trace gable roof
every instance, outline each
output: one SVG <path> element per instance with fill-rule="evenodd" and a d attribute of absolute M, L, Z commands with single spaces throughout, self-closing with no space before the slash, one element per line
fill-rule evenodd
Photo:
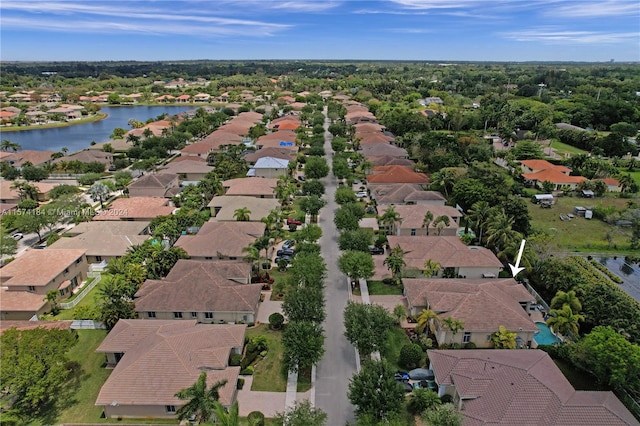
<path fill-rule="evenodd" d="M 4 179 L 0 181 L 0 198 L 8 200 L 19 200 L 19 191 L 14 188 L 13 187 L 16 181 L 9 181 Z M 45 194 L 49 193 L 53 189 L 60 184 L 55 183 L 37 182 L 27 182 L 37 188 L 39 194 Z"/>
<path fill-rule="evenodd" d="M 213 197 L 207 207 L 219 210 L 212 220 L 219 221 L 236 221 L 234 214 L 236 209 L 243 208 L 247 208 L 250 212 L 250 221 L 259 221 L 268 215 L 270 211 L 280 206 L 280 201 L 274 198 L 260 198 L 253 196 L 234 195 L 232 196 L 225 195 Z"/>
<path fill-rule="evenodd" d="M 265 228 L 265 224 L 261 222 L 217 222 L 211 220 L 204 224 L 196 235 L 184 235 L 179 238 L 175 245 L 184 249 L 191 257 L 217 257 L 219 254 L 224 256 L 242 258 L 245 254 L 242 250 L 252 243 L 259 237 L 264 235 Z"/>
<path fill-rule="evenodd" d="M 461 397 L 462 407 L 459 412 L 464 416 L 463 425 L 511 424 L 581 426 L 616 425 L 635 425 L 637 421 L 612 392 L 594 392 L 576 391 L 546 352 L 537 349 L 523 350 L 494 349 L 490 350 L 431 350 L 427 352 L 438 384 L 453 384 Z"/>
<path fill-rule="evenodd" d="M 296 133 L 292 131 L 288 130 L 281 130 L 283 131 L 274 132 L 261 136 L 256 140 L 255 145 L 260 148 L 278 147 L 283 148 L 287 148 L 291 150 L 299 150 L 295 142 L 297 137 Z M 288 142 L 292 143 L 282 146 L 280 145 L 281 142 Z"/>
<path fill-rule="evenodd" d="M 145 189 L 149 188 L 158 189 L 166 189 L 170 188 L 172 183 L 173 183 L 177 180 L 178 176 L 177 174 L 163 173 L 165 174 L 147 174 L 143 176 L 131 183 L 128 187 L 135 189 Z"/>
<path fill-rule="evenodd" d="M 565 173 L 570 173 L 571 169 L 565 166 L 559 165 L 555 165 L 551 163 L 546 160 L 536 159 L 529 160 L 520 160 L 521 165 L 523 165 L 534 172 L 545 170 L 552 169 Z"/>
<path fill-rule="evenodd" d="M 396 139 L 394 137 L 386 135 L 382 132 L 372 133 L 360 133 L 356 132 L 355 137 L 357 138 L 361 138 L 360 145 L 364 147 L 365 146 L 371 144 L 388 144 Z"/>
<path fill-rule="evenodd" d="M 532 173 L 525 173 L 521 175 L 528 180 L 543 182 L 548 181 L 557 184 L 568 184 L 579 183 L 583 181 L 588 180 L 584 177 L 580 176 L 569 176 L 557 169 L 553 168 L 551 169 L 547 169 Z"/>
<path fill-rule="evenodd" d="M 452 317 L 464 322 L 465 331 L 485 331 L 489 333 L 497 331 L 501 325 L 511 330 L 520 330 L 534 332 L 538 330 L 535 324 L 522 307 L 519 302 L 528 302 L 534 299 L 521 284 L 515 282 L 512 278 L 495 280 L 479 279 L 413 279 L 405 278 L 403 282 L 409 306 L 414 307 L 427 307 L 437 313 L 442 318 Z M 479 307 L 488 307 L 488 309 L 479 309 Z"/>
<path fill-rule="evenodd" d="M 442 194 L 436 191 L 425 191 L 420 184 L 374 184 L 370 185 L 371 195 L 376 201 L 378 205 L 387 204 L 401 204 L 409 202 L 426 201 L 438 201 L 444 204 L 446 200 Z"/>
<path fill-rule="evenodd" d="M 33 313 L 34 315 L 42 309 L 48 302 L 46 302 L 45 295 L 24 291 L 11 291 L 6 288 L 0 288 L 0 312 L 22 312 Z M 4 320 L 0 322 L 3 328 L 8 321 Z"/>
<path fill-rule="evenodd" d="M 416 205 L 401 205 L 393 206 L 394 210 L 399 214 L 403 221 L 396 227 L 406 229 L 418 229 L 422 227 L 427 210 L 432 212 L 434 219 L 440 216 L 446 216 L 450 218 L 450 225 L 446 228 L 457 228 L 457 223 L 453 220 L 462 217 L 462 214 L 455 208 L 450 206 L 432 205 Z M 391 208 L 391 205 L 380 206 L 378 213 L 381 217 L 387 209 Z M 431 229 L 435 228 L 433 220 L 429 227 Z"/>
<path fill-rule="evenodd" d="M 222 182 L 222 184 L 225 189 L 225 195 L 230 196 L 239 196 L 246 195 L 250 196 L 273 195 L 278 182 L 278 178 L 245 177 L 247 178 L 240 178 L 230 179 Z"/>
<path fill-rule="evenodd" d="M 82 227 L 78 226 L 72 228 L 73 237 L 63 237 L 50 246 L 50 249 L 78 249 L 85 250 L 88 256 L 123 256 L 130 247 L 143 244 L 151 235 L 139 235 L 148 227 L 149 222 L 120 221 L 116 222 L 97 222 L 93 221 L 81 223 Z"/>
<path fill-rule="evenodd" d="M 261 293 L 261 284 L 252 284 L 240 283 L 230 278 L 248 277 L 252 266 L 247 262 L 179 260 L 166 278 L 162 280 L 147 280 L 138 291 L 135 296 L 135 310 L 139 312 L 155 311 L 168 312 L 255 312 Z"/>
<path fill-rule="evenodd" d="M 158 197 L 132 197 L 130 198 L 118 198 L 112 202 L 108 209 L 98 212 L 93 218 L 94 221 L 113 220 L 141 219 L 151 220 L 156 217 L 169 215 L 174 211 L 175 207 L 171 206 L 167 199 Z"/>
<path fill-rule="evenodd" d="M 96 351 L 102 353 L 125 353 L 102 387 L 96 401 L 96 405 L 171 405 L 182 406 L 184 402 L 175 396 L 176 392 L 193 385 L 204 370 L 207 374 L 207 382 L 209 386 L 220 380 L 227 380 L 227 384 L 220 389 L 220 403 L 226 406 L 232 405 L 234 399 L 237 379 L 241 367 L 228 367 L 227 363 L 232 347 L 242 347 L 246 325 L 220 325 L 198 324 L 194 321 L 132 320 L 119 320 Z"/>
<path fill-rule="evenodd" d="M 388 143 L 372 143 L 370 144 L 366 144 L 361 146 L 361 152 L 363 156 L 367 158 L 371 157 L 388 155 L 390 156 L 402 158 L 407 158 L 408 154 L 406 150 L 390 144 Z"/>
<path fill-rule="evenodd" d="M 288 148 L 276 147 L 266 147 L 245 155 L 244 158 L 248 163 L 255 163 L 259 159 L 265 157 L 279 158 L 287 160 L 292 161 L 296 159 L 296 153 L 292 150 Z"/>
<path fill-rule="evenodd" d="M 371 156 L 366 159 L 371 162 L 374 166 L 397 165 L 413 167 L 415 165 L 414 161 L 404 158 L 400 158 L 389 155 L 384 155 L 380 156 Z"/>
<path fill-rule="evenodd" d="M 165 174 L 172 175 L 177 175 L 191 173 L 203 173 L 205 174 L 215 169 L 209 165 L 199 157 L 191 156 L 189 160 L 188 156 L 185 160 L 177 161 L 173 161 L 157 171 L 157 174 L 161 175 Z M 177 158 L 183 158 L 182 156 Z"/>
<path fill-rule="evenodd" d="M 55 153 L 54 151 L 23 150 L 17 152 L 11 153 L 3 158 L 2 161 L 8 162 L 17 167 L 21 167 L 24 163 L 29 162 L 34 166 L 38 166 L 47 162 L 51 160 L 51 155 Z"/>
<path fill-rule="evenodd" d="M 414 183 L 425 184 L 429 183 L 429 179 L 426 174 L 413 171 L 412 168 L 405 166 L 377 166 L 373 168 L 373 173 L 366 177 L 368 183 Z"/>
<path fill-rule="evenodd" d="M 456 236 L 388 236 L 388 242 L 390 247 L 400 246 L 405 253 L 404 257 L 407 267 L 422 270 L 424 269 L 424 262 L 429 259 L 440 264 L 442 268 L 453 267 L 466 267 L 471 268 L 492 267 L 502 267 L 503 265 L 489 249 L 483 247 L 471 246 L 466 245 Z"/>
<path fill-rule="evenodd" d="M 255 169 L 277 169 L 288 168 L 289 160 L 271 157 L 264 157 L 259 159 L 258 159 L 253 167 Z"/>
<path fill-rule="evenodd" d="M 44 250 L 28 250 L 22 255 L 3 267 L 1 271 L 2 285 L 7 287 L 16 286 L 46 286 L 67 268 L 85 255 L 85 250 L 77 249 L 53 249 L 49 248 Z"/>

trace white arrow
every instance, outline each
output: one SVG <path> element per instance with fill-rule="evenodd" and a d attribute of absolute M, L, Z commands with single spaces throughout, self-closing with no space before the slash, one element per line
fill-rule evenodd
<path fill-rule="evenodd" d="M 515 266 L 509 263 L 510 264 L 508 264 L 511 270 L 513 278 L 514 277 L 515 278 L 518 273 L 525 269 L 525 268 L 519 266 L 524 249 L 526 241 L 526 240 L 523 239 L 520 246 L 519 252 L 517 256 Z"/>

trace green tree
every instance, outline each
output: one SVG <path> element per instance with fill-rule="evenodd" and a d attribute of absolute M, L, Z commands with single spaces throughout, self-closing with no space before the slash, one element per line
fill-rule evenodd
<path fill-rule="evenodd" d="M 361 279 L 367 279 L 374 275 L 375 267 L 371 254 L 359 251 L 347 250 L 338 258 L 338 266 L 341 272 L 342 272 L 349 277 L 351 281 L 357 281 Z"/>
<path fill-rule="evenodd" d="M 369 229 L 360 228 L 352 231 L 345 231 L 341 233 L 338 239 L 338 246 L 341 251 L 352 250 L 365 252 L 369 252 L 369 247 L 372 243 L 373 235 L 372 231 Z"/>
<path fill-rule="evenodd" d="M 0 224 L 0 256 L 4 256 L 6 255 L 11 256 L 15 254 L 17 250 L 17 242 L 7 231 L 4 224 Z"/>
<path fill-rule="evenodd" d="M 361 370 L 353 376 L 349 384 L 348 391 L 348 397 L 351 403 L 356 406 L 356 414 L 358 418 L 365 415 L 369 415 L 379 420 L 387 417 L 395 413 L 399 413 L 402 408 L 405 397 L 404 390 L 394 378 L 394 369 L 384 360 L 380 361 L 368 361 L 363 364 Z"/>
<path fill-rule="evenodd" d="M 238 401 L 235 401 L 228 411 L 222 404 L 217 401 L 214 401 L 213 406 L 213 412 L 215 415 L 216 420 L 215 424 L 219 424 L 222 426 L 239 426 L 240 422 L 239 413 L 239 408 Z"/>
<path fill-rule="evenodd" d="M 426 426 L 462 426 L 463 418 L 462 414 L 458 413 L 454 405 L 450 403 L 437 405 L 432 408 L 425 411 L 421 417 Z"/>
<path fill-rule="evenodd" d="M 104 184 L 99 182 L 95 182 L 89 189 L 86 193 L 91 197 L 93 201 L 99 201 L 101 208 L 104 208 L 103 202 L 107 200 L 109 196 L 110 192 L 109 188 Z"/>
<path fill-rule="evenodd" d="M 424 275 L 427 277 L 435 277 L 440 271 L 442 269 L 441 264 L 430 259 L 427 259 L 424 264 Z"/>
<path fill-rule="evenodd" d="M 238 221 L 249 221 L 250 219 L 251 211 L 246 207 L 235 209 L 233 217 Z"/>
<path fill-rule="evenodd" d="M 275 312 L 270 315 L 268 319 L 269 321 L 269 325 L 271 329 L 278 330 L 282 328 L 284 321 L 284 316 L 278 312 Z"/>
<path fill-rule="evenodd" d="M 325 159 L 321 157 L 313 156 L 306 159 L 305 167 L 304 169 L 306 177 L 310 179 L 320 179 L 327 176 L 329 171 L 329 167 Z"/>
<path fill-rule="evenodd" d="M 219 400 L 219 390 L 227 384 L 227 380 L 218 381 L 209 387 L 207 384 L 207 372 L 202 372 L 196 382 L 191 386 L 177 392 L 175 396 L 181 400 L 187 400 L 186 404 L 177 410 L 176 415 L 179 420 L 188 420 L 191 416 L 195 416 L 197 423 L 210 422 L 214 413 L 215 402 Z"/>
<path fill-rule="evenodd" d="M 303 194 L 308 196 L 310 195 L 314 195 L 318 197 L 322 197 L 325 192 L 325 187 L 323 183 L 319 180 L 315 179 L 311 179 L 304 182 L 302 186 L 302 190 Z"/>
<path fill-rule="evenodd" d="M 42 239 L 42 232 L 46 225 L 46 216 L 32 211 L 30 212 L 28 211 L 23 214 L 17 216 L 14 224 L 16 228 L 26 234 L 29 233 L 36 233 L 40 242 Z"/>
<path fill-rule="evenodd" d="M 326 265 L 318 252 L 300 252 L 300 245 L 297 246 L 299 253 L 293 258 L 290 272 L 294 283 L 310 288 L 314 287 L 317 288 L 322 288 L 326 272 Z"/>
<path fill-rule="evenodd" d="M 45 168 L 41 167 L 35 167 L 31 165 L 24 165 L 21 170 L 21 174 L 24 179 L 28 181 L 34 181 L 38 182 L 48 178 L 49 177 L 49 173 Z"/>
<path fill-rule="evenodd" d="M 584 316 L 573 312 L 569 304 L 564 304 L 561 309 L 552 309 L 550 312 L 550 316 L 546 322 L 548 326 L 553 328 L 557 332 L 565 336 L 572 337 L 572 338 L 578 335 L 580 321 L 584 321 Z"/>
<path fill-rule="evenodd" d="M 390 254 L 383 262 L 384 266 L 388 268 L 392 274 L 393 279 L 396 284 L 402 284 L 402 271 L 406 264 L 404 260 L 404 252 L 398 244 L 396 247 L 392 248 Z"/>
<path fill-rule="evenodd" d="M 442 325 L 451 332 L 452 336 L 452 342 L 455 338 L 456 334 L 460 331 L 464 329 L 464 322 L 463 322 L 452 317 L 446 317 L 441 320 Z"/>
<path fill-rule="evenodd" d="M 407 316 L 406 308 L 403 304 L 399 304 L 394 307 L 392 314 L 392 316 L 397 324 L 399 325 Z"/>
<path fill-rule="evenodd" d="M 337 229 L 341 231 L 359 229 L 359 222 L 365 215 L 365 210 L 360 204 L 352 203 L 348 203 L 341 206 L 336 212 L 334 216 L 334 223 Z"/>
<path fill-rule="evenodd" d="M 414 368 L 418 366 L 422 358 L 423 352 L 421 347 L 417 344 L 413 343 L 402 345 L 399 356 L 399 361 L 400 365 L 406 368 L 410 369 Z"/>
<path fill-rule="evenodd" d="M 403 220 L 399 213 L 395 210 L 393 206 L 389 206 L 385 211 L 378 219 L 380 223 L 385 229 L 387 235 L 391 235 L 395 233 L 396 224 L 401 224 Z"/>
<path fill-rule="evenodd" d="M 429 309 L 423 309 L 417 319 L 417 323 L 416 330 L 420 333 L 426 332 L 427 330 L 432 324 L 441 322 L 439 316 L 433 310 Z"/>
<path fill-rule="evenodd" d="M 570 358 L 578 367 L 593 374 L 600 383 L 607 384 L 616 389 L 624 388 L 636 392 L 640 391 L 640 346 L 631 343 L 622 335 L 610 327 L 596 326 L 591 332 L 569 347 Z"/>
<path fill-rule="evenodd" d="M 0 151 L 9 152 L 9 151 L 16 152 L 22 149 L 21 145 L 19 143 L 13 142 L 8 139 L 3 139 L 0 144 Z"/>
<path fill-rule="evenodd" d="M 509 331 L 506 327 L 501 325 L 497 331 L 491 335 L 491 340 L 493 344 L 495 349 L 516 349 L 516 343 L 517 333 Z"/>
<path fill-rule="evenodd" d="M 387 340 L 390 331 L 394 325 L 393 319 L 385 309 L 379 305 L 362 304 L 358 303 L 348 302 L 344 312 L 345 337 L 357 348 L 361 356 L 365 357 L 376 351 L 380 351 L 384 346 Z"/>
<path fill-rule="evenodd" d="M 326 201 L 319 197 L 315 195 L 308 196 L 302 197 L 299 201 L 300 208 L 307 214 L 311 215 L 311 222 L 317 222 L 317 216 L 321 208 L 326 205 Z"/>
<path fill-rule="evenodd" d="M 422 228 L 426 229 L 426 234 L 428 237 L 429 233 L 429 229 L 434 217 L 433 213 L 429 210 L 425 213 L 425 214 L 422 225 Z"/>
<path fill-rule="evenodd" d="M 45 299 L 49 304 L 51 309 L 51 313 L 56 316 L 59 310 L 58 301 L 60 295 L 58 291 L 58 290 L 53 289 L 55 290 L 50 290 L 46 295 Z"/>
<path fill-rule="evenodd" d="M 4 331 L 0 337 L 0 345 L 2 349 L 0 356 L 2 367 L 0 371 L 0 380 L 5 394 L 10 396 L 14 408 L 24 417 L 33 417 L 46 410 L 61 392 L 74 371 L 68 357 L 69 350 L 77 343 L 77 335 L 74 331 L 59 329 L 47 329 L 42 326 L 34 329 L 21 331 L 13 328 Z"/>
<path fill-rule="evenodd" d="M 512 229 L 513 223 L 513 219 L 507 216 L 503 211 L 499 211 L 491 216 L 488 222 L 487 229 L 488 233 L 487 244 L 495 248 L 496 251 L 501 251 L 511 243 L 518 242 L 522 239 L 522 235 Z"/>
<path fill-rule="evenodd" d="M 283 361 L 289 371 L 295 371 L 307 369 L 318 363 L 324 353 L 324 336 L 322 327 L 318 323 L 306 321 L 294 321 L 288 323 L 282 335 L 283 353 Z"/>
<path fill-rule="evenodd" d="M 325 303 L 323 292 L 321 288 L 296 285 L 286 293 L 282 306 L 283 312 L 290 322 L 299 321 L 306 321 L 320 324 L 324 321 L 326 314 L 324 309 Z"/>
<path fill-rule="evenodd" d="M 336 203 L 341 205 L 349 203 L 357 203 L 357 198 L 354 191 L 348 187 L 342 186 L 338 187 L 335 193 L 335 199 Z"/>
<path fill-rule="evenodd" d="M 443 215 L 441 215 L 436 218 L 433 223 L 436 230 L 437 235 L 440 236 L 442 231 L 447 227 L 450 226 L 450 220 L 449 216 Z"/>
<path fill-rule="evenodd" d="M 422 413 L 426 410 L 432 409 L 441 404 L 441 401 L 437 393 L 429 389 L 419 388 L 421 389 L 415 389 L 411 394 L 407 403 L 407 407 L 408 411 L 414 415 L 418 415 Z"/>
<path fill-rule="evenodd" d="M 314 243 L 318 241 L 322 236 L 322 229 L 318 225 L 312 224 L 308 224 L 304 226 L 299 230 L 295 233 L 295 237 L 296 242 L 303 242 Z"/>
<path fill-rule="evenodd" d="M 327 414 L 321 410 L 312 406 L 308 399 L 301 402 L 295 402 L 293 407 L 289 408 L 286 412 L 278 412 L 275 417 L 275 424 L 282 426 L 325 426 L 326 424 Z"/>
<path fill-rule="evenodd" d="M 559 290 L 551 301 L 551 309 L 561 309 L 564 305 L 568 305 L 574 313 L 579 313 L 582 309 L 582 305 L 576 295 L 576 292 L 573 290 L 566 292 Z"/>

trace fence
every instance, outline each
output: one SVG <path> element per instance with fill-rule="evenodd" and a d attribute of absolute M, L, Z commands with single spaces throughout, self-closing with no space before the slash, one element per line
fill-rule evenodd
<path fill-rule="evenodd" d="M 535 297 L 539 304 L 542 305 L 547 313 L 550 312 L 551 308 L 549 306 L 533 287 L 527 282 L 525 281 L 523 284 L 529 292 L 531 294 Z"/>
<path fill-rule="evenodd" d="M 71 302 L 60 303 L 60 309 L 70 309 L 74 307 L 101 281 L 101 274 L 94 272 L 89 272 L 87 277 L 94 278 L 92 282 L 88 285 L 79 293 L 76 296 Z"/>
<path fill-rule="evenodd" d="M 106 329 L 106 326 L 101 322 L 99 322 L 91 320 L 74 320 L 71 325 L 70 328 L 75 330 L 80 329 Z"/>

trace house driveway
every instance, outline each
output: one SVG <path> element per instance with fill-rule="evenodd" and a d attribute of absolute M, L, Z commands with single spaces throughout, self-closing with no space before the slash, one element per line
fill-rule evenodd
<path fill-rule="evenodd" d="M 262 294 L 264 297 L 264 301 L 260 303 L 256 317 L 256 322 L 259 323 L 268 324 L 269 320 L 268 319 L 270 315 L 277 312 L 282 314 L 282 301 L 270 301 L 271 291 L 263 291 Z"/>
<path fill-rule="evenodd" d="M 407 309 L 406 297 L 401 295 L 370 295 L 369 298 L 371 304 L 375 304 L 383 306 L 386 310 L 392 313 L 394 309 L 397 305 L 402 305 Z M 355 296 L 354 294 L 353 298 L 354 302 L 362 303 L 362 299 L 361 296 Z"/>
<path fill-rule="evenodd" d="M 251 391 L 253 376 L 242 376 L 245 380 L 243 389 L 238 390 L 237 397 L 239 408 L 239 415 L 245 417 L 252 411 L 260 411 L 268 418 L 273 418 L 279 412 L 285 412 L 285 406 L 286 392 Z M 296 394 L 296 401 L 301 402 L 305 400 L 310 400 L 311 390 Z"/>

